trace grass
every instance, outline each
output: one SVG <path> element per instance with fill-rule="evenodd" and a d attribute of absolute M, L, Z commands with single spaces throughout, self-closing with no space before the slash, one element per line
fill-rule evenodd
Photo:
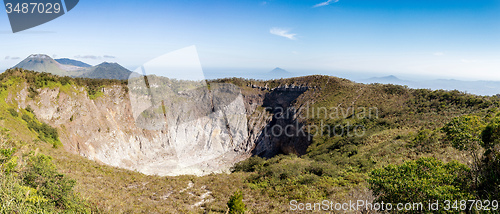
<path fill-rule="evenodd" d="M 75 180 L 76 184 L 74 190 L 100 213 L 226 213 L 228 200 L 235 191 L 242 190 L 243 200 L 250 213 L 284 213 L 289 212 L 288 200 L 297 199 L 307 203 L 325 199 L 341 202 L 357 199 L 373 200 L 374 198 L 367 187 L 366 180 L 370 171 L 391 164 L 398 164 L 423 157 L 435 157 L 446 162 L 457 160 L 463 163 L 468 163 L 472 160 L 463 152 L 456 150 L 446 143 L 439 129 L 454 117 L 466 114 L 477 114 L 485 117 L 497 113 L 499 98 L 474 96 L 462 93 L 441 91 L 415 90 L 399 86 L 374 84 L 366 85 L 354 83 L 344 79 L 317 75 L 308 77 L 266 81 L 248 80 L 234 78 L 211 81 L 218 83 L 232 83 L 242 87 L 242 93 L 245 97 L 262 95 L 266 92 L 246 86 L 250 84 L 271 88 L 291 84 L 307 86 L 312 88 L 299 96 L 292 104 L 297 108 L 309 103 L 311 108 L 323 108 L 376 107 L 379 111 L 378 116 L 373 118 L 307 118 L 301 121 L 307 125 L 317 125 L 321 122 L 331 124 L 347 123 L 364 125 L 367 129 L 365 136 L 357 137 L 316 135 L 308 149 L 307 154 L 300 157 L 292 155 L 282 155 L 267 159 L 252 158 L 238 164 L 232 174 L 213 174 L 205 176 L 181 176 L 169 177 L 149 176 L 136 172 L 104 165 L 76 154 L 69 153 L 62 148 L 55 148 L 44 139 L 39 138 L 40 134 L 30 129 L 23 118 L 23 114 L 35 119 L 33 114 L 16 106 L 15 95 L 22 91 L 25 75 L 40 75 L 21 72 L 11 76 L 2 76 L 0 91 L 0 126 L 7 130 L 8 136 L 18 142 L 26 142 L 15 146 L 26 152 L 32 151 L 52 156 L 58 171 Z M 75 79 L 69 79 L 68 84 L 62 84 L 57 78 L 42 87 L 54 89 L 71 96 L 77 86 L 90 87 Z M 423 131 L 436 134 L 436 142 L 426 145 L 415 141 Z M 101 88 L 107 86 L 102 82 L 91 82 L 95 94 L 89 94 L 90 99 L 95 99 L 103 95 Z M 60 135 L 68 135 L 62 125 L 58 130 Z M 263 112 L 263 106 L 257 106 L 257 112 Z M 18 116 L 6 109 L 13 109 Z M 312 130 L 317 133 L 324 130 Z"/>

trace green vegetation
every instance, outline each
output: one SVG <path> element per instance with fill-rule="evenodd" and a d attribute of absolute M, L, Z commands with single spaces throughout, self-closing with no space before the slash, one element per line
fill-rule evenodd
<path fill-rule="evenodd" d="M 302 109 L 301 114 L 310 116 L 303 121 L 305 130 L 309 130 L 314 137 L 306 155 L 299 157 L 293 155 L 279 156 L 268 159 L 251 158 L 236 165 L 232 171 L 253 173 L 246 180 L 252 188 L 258 189 L 272 197 L 277 198 L 284 203 L 292 199 L 306 202 L 332 198 L 341 201 L 347 200 L 349 192 L 358 189 L 372 189 L 377 201 L 396 202 L 410 200 L 475 199 L 493 199 L 492 194 L 498 196 L 498 178 L 499 156 L 492 147 L 497 145 L 498 128 L 493 119 L 498 112 L 499 101 L 498 97 L 482 97 L 454 91 L 415 89 L 409 89 L 403 86 L 374 84 L 367 85 L 355 84 L 342 79 L 319 76 L 312 76 L 308 86 L 321 88 L 321 90 L 310 90 L 301 95 L 293 105 L 311 107 Z M 332 134 L 327 128 L 340 125 L 351 131 L 350 127 L 361 125 L 365 131 L 363 135 Z M 252 83 L 261 86 L 267 85 L 271 87 L 287 84 L 301 85 L 300 78 Z M 378 114 L 360 116 L 353 111 L 349 112 L 348 109 L 378 109 Z M 225 81 L 246 85 L 242 79 L 225 79 Z M 330 114 L 334 111 L 328 109 L 340 109 L 348 113 Z M 395 191 L 397 185 L 404 186 L 400 191 Z M 318 113 L 318 109 L 326 109 L 327 113 Z M 369 198 L 364 190 L 360 197 Z M 425 174 L 426 170 L 437 173 Z M 422 189 L 414 190 L 419 184 Z M 488 151 L 483 155 L 482 150 Z"/>
<path fill-rule="evenodd" d="M 500 110 L 500 97 L 476 96 L 456 91 L 412 89 L 403 86 L 374 84 L 365 85 L 334 77 L 316 76 L 265 81 L 241 79 L 237 78 L 213 80 L 209 83 L 233 83 L 240 87 L 244 96 L 260 97 L 270 91 L 249 87 L 249 85 L 272 88 L 287 84 L 310 87 L 291 103 L 301 114 L 310 116 L 299 121 L 312 137 L 306 153 L 300 157 L 290 151 L 268 159 L 252 157 L 235 165 L 230 174 L 214 174 L 200 177 L 192 176 L 163 177 L 146 175 L 131 171 L 103 165 L 80 156 L 66 152 L 60 145 L 59 136 L 65 133 L 37 120 L 32 107 L 20 108 L 13 96 L 26 86 L 29 99 L 37 99 L 40 89 L 59 87 L 62 93 L 77 92 L 83 86 L 92 100 L 103 95 L 102 89 L 112 85 L 125 85 L 126 81 L 63 78 L 52 75 L 16 69 L 12 69 L 0 74 L 0 127 L 0 160 L 1 164 L 0 191 L 2 213 L 178 213 L 225 213 L 229 210 L 251 213 L 281 213 L 289 211 L 289 201 L 316 202 L 326 199 L 336 202 L 355 200 L 402 202 L 465 199 L 500 199 Z M 352 132 L 355 126 L 363 127 L 363 135 L 334 134 L 328 127 L 340 125 Z M 180 83 L 174 92 L 194 86 Z M 372 109 L 372 114 L 361 114 L 358 108 Z M 317 109 L 326 109 L 329 114 L 318 113 Z M 74 123 L 78 121 L 77 115 L 68 119 Z M 330 114 L 336 108 L 343 112 Z"/>
<path fill-rule="evenodd" d="M 43 141 L 50 143 L 56 148 L 59 146 L 63 146 L 59 139 L 57 129 L 54 128 L 45 123 L 41 122 L 40 122 L 34 118 L 33 118 L 27 114 L 23 114 L 22 119 L 27 123 L 27 127 L 31 130 L 35 131 L 39 136 L 39 138 Z"/>
<path fill-rule="evenodd" d="M 8 108 L 10 109 L 7 109 L 13 117 L 18 117 L 18 114 L 16 110 L 12 108 Z"/>
<path fill-rule="evenodd" d="M 37 152 L 29 149 L 30 145 L 21 141 L 14 141 L 10 135 L 9 130 L 3 129 L 0 136 L 0 212 L 5 213 L 88 213 L 96 211 L 95 207 L 87 202 L 74 192 L 73 188 L 75 181 L 68 178 L 57 171 L 51 157 L 41 154 L 36 154 Z M 23 159 L 28 161 L 21 161 Z"/>
<path fill-rule="evenodd" d="M 98 97 L 103 95 L 102 88 L 107 86 L 116 85 L 127 86 L 127 80 L 105 79 L 77 78 L 73 78 L 65 76 L 63 77 L 47 73 L 40 73 L 32 71 L 25 70 L 17 68 L 13 69 L 7 69 L 4 73 L 0 74 L 0 81 L 4 81 L 10 78 L 15 78 L 19 77 L 24 79 L 29 86 L 29 98 L 35 98 L 38 94 L 37 88 L 38 89 L 46 87 L 50 88 L 59 87 L 63 91 L 69 91 L 72 85 L 78 86 L 82 86 L 86 88 L 89 98 L 94 99 Z M 125 91 L 126 87 L 123 87 Z"/>
<path fill-rule="evenodd" d="M 56 129 L 44 123 L 39 122 L 33 115 L 33 109 L 29 105 L 25 109 L 21 109 L 14 105 L 9 94 L 18 91 L 21 80 L 17 77 L 6 78 L 5 74 L 1 74 L 2 80 L 0 84 L 4 86 L 0 92 L 0 109 L 9 113 L 3 114 L 0 120 L 0 213 L 89 213 L 97 211 L 96 207 L 79 196 L 74 190 L 75 181 L 58 172 L 50 156 L 38 153 L 38 145 L 44 145 L 48 143 L 54 147 L 62 145 L 58 138 L 58 133 Z"/>
<path fill-rule="evenodd" d="M 466 165 L 453 161 L 446 164 L 434 158 L 422 158 L 412 161 L 408 161 L 401 165 L 390 165 L 372 171 L 368 180 L 370 187 L 373 191 L 374 195 L 378 196 L 376 201 L 380 203 L 383 202 L 396 204 L 400 203 L 404 204 L 413 202 L 422 203 L 425 208 L 429 207 L 429 202 L 433 203 L 437 200 L 442 201 L 448 200 L 455 201 L 475 199 L 469 190 L 470 174 L 470 170 Z M 440 211 L 445 212 L 442 208 Z"/>
<path fill-rule="evenodd" d="M 31 156 L 22 177 L 25 184 L 30 187 L 36 189 L 46 198 L 48 203 L 54 204 L 56 208 L 67 210 L 73 210 L 77 212 L 90 213 L 90 210 L 85 203 L 72 192 L 75 182 L 74 180 L 68 179 L 65 175 L 58 173 L 53 163 L 52 162 L 52 157 L 41 154 Z"/>
<path fill-rule="evenodd" d="M 241 191 L 237 191 L 231 196 L 227 204 L 229 211 L 230 214 L 244 214 L 246 210 L 246 207 L 244 203 L 243 202 L 243 196 Z"/>
<path fill-rule="evenodd" d="M 481 140 L 481 132 L 484 127 L 484 122 L 477 116 L 467 115 L 454 118 L 448 123 L 443 127 L 443 131 L 446 133 L 447 139 L 452 145 L 454 147 L 460 150 L 467 150 L 472 151 L 477 150 Z"/>

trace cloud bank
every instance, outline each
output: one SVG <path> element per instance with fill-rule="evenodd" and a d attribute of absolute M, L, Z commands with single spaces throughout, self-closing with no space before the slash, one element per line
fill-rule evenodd
<path fill-rule="evenodd" d="M 289 33 L 289 30 L 282 29 L 280 28 L 271 28 L 270 31 L 271 34 L 287 38 L 291 40 L 296 40 L 296 34 L 292 33 Z"/>
<path fill-rule="evenodd" d="M 317 4 L 313 6 L 313 8 L 325 6 L 332 4 L 330 3 L 335 3 L 339 1 L 340 0 L 327 0 L 327 1 L 320 3 Z"/>
<path fill-rule="evenodd" d="M 104 58 L 109 59 L 117 58 L 115 56 L 105 55 L 101 56 L 91 55 L 78 55 L 76 56 L 75 57 L 75 58 L 84 59 L 89 59 L 96 60 Z"/>

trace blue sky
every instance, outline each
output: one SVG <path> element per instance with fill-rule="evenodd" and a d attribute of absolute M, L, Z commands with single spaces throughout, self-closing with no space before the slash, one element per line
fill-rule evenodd
<path fill-rule="evenodd" d="M 92 64 L 108 61 L 118 62 L 131 70 L 160 55 L 192 45 L 196 45 L 203 68 L 210 71 L 225 71 L 236 76 L 246 73 L 268 71 L 277 66 L 296 73 L 318 73 L 334 75 L 342 73 L 361 73 L 373 76 L 392 74 L 398 76 L 415 76 L 437 78 L 500 80 L 500 0 L 465 1 L 461 0 L 337 0 L 319 0 L 287 1 L 283 0 L 253 1 L 196 0 L 192 1 L 140 1 L 80 0 L 79 4 L 70 12 L 46 24 L 15 34 L 11 33 L 6 11 L 0 12 L 0 69 L 8 68 L 33 53 L 45 53 L 51 56 L 73 58 Z"/>

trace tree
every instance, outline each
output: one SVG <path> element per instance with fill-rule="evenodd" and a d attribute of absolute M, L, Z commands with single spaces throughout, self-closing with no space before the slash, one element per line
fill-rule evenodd
<path fill-rule="evenodd" d="M 491 123 L 486 126 L 482 133 L 482 140 L 483 144 L 482 146 L 486 149 L 490 149 L 494 147 L 496 145 L 500 143 L 500 121 L 492 121 Z"/>
<path fill-rule="evenodd" d="M 50 202 L 54 203 L 56 207 L 61 208 L 67 208 L 73 206 L 72 188 L 74 187 L 75 181 L 66 177 L 62 174 L 57 171 L 55 166 L 52 162 L 52 157 L 41 154 L 39 154 L 31 157 L 27 165 L 27 169 L 24 173 L 23 179 L 25 184 L 40 191 Z"/>
<path fill-rule="evenodd" d="M 479 178 L 478 193 L 481 197 L 492 200 L 498 199 L 500 196 L 500 119 L 495 119 L 483 130 L 482 135 L 483 146 L 486 150 L 482 162 L 480 166 L 481 169 Z"/>
<path fill-rule="evenodd" d="M 476 151 L 481 143 L 481 133 L 484 127 L 484 123 L 479 116 L 465 115 L 467 116 L 462 116 L 453 118 L 451 122 L 447 123 L 443 128 L 443 131 L 446 133 L 447 139 L 451 143 L 453 147 L 462 151 Z"/>
<path fill-rule="evenodd" d="M 466 165 L 453 161 L 448 163 L 444 163 L 434 158 L 420 158 L 420 159 L 406 162 L 401 165 L 389 165 L 383 168 L 373 170 L 368 181 L 370 188 L 377 197 L 377 202 L 392 203 L 392 204 L 401 203 L 422 203 L 424 208 L 431 202 L 449 200 L 462 200 L 473 199 L 468 183 L 470 179 L 470 170 Z"/>
<path fill-rule="evenodd" d="M 236 191 L 230 198 L 227 204 L 229 211 L 230 214 L 240 214 L 245 213 L 246 209 L 246 205 L 244 204 L 242 200 L 243 198 L 242 192 L 240 191 Z"/>
<path fill-rule="evenodd" d="M 481 138 L 483 130 L 485 126 L 484 122 L 479 116 L 469 115 L 464 115 L 466 116 L 455 117 L 448 123 L 443 127 L 443 131 L 446 133 L 446 137 L 447 141 L 451 143 L 453 147 L 459 150 L 464 151 L 468 151 L 471 156 L 473 160 L 472 164 L 473 184 L 476 188 L 478 181 L 478 177 L 480 172 L 481 158 L 480 148 L 483 146 L 483 142 Z"/>

